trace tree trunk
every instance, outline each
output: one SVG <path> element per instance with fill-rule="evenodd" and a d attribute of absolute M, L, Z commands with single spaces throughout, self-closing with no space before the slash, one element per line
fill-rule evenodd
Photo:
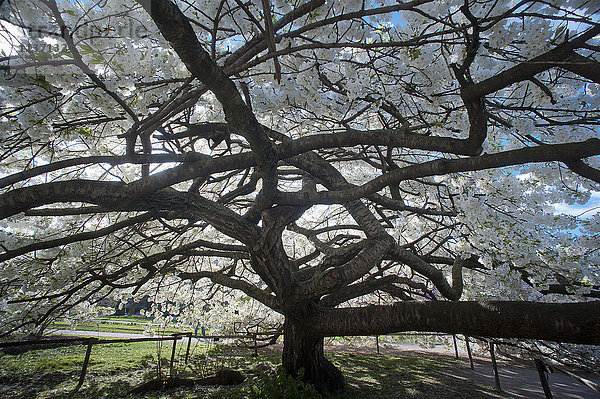
<path fill-rule="evenodd" d="M 284 328 L 284 346 L 282 358 L 282 364 L 285 372 L 295 377 L 302 376 L 302 380 L 313 384 L 319 392 L 335 392 L 342 391 L 344 387 L 344 380 L 341 371 L 334 366 L 324 355 L 324 342 L 322 338 L 312 336 L 308 333 L 309 325 L 300 321 L 291 319 L 286 317 Z"/>

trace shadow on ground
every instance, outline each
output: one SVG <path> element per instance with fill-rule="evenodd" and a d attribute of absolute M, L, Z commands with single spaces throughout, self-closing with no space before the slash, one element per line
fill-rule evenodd
<path fill-rule="evenodd" d="M 330 353 L 333 362 L 341 368 L 346 378 L 348 397 L 378 398 L 486 398 L 493 397 L 494 388 L 477 385 L 476 383 L 466 382 L 457 384 L 451 370 L 460 366 L 460 362 L 451 357 L 425 353 L 415 354 L 416 353 L 394 355 L 386 354 L 367 354 L 341 353 Z"/>

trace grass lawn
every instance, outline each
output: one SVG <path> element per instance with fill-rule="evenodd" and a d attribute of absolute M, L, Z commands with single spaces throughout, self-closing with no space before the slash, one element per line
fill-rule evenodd
<path fill-rule="evenodd" d="M 161 328 L 157 325 L 153 325 L 151 319 L 143 317 L 113 316 L 105 316 L 92 320 L 79 323 L 74 327 L 75 330 L 119 333 L 142 334 L 149 328 L 162 335 L 167 335 L 175 333 L 182 332 L 182 330 L 175 327 Z M 49 326 L 50 329 L 59 330 L 63 329 L 68 330 L 73 329 L 67 321 L 56 321 Z"/>
<path fill-rule="evenodd" d="M 137 395 L 127 395 L 132 388 L 155 377 L 160 373 L 164 376 L 168 375 L 172 343 L 167 340 L 160 345 L 155 342 L 109 344 L 94 346 L 88 372 L 83 386 L 76 395 L 69 394 L 77 384 L 85 352 L 85 345 L 30 351 L 16 355 L 0 353 L 0 397 L 39 398 L 207 398 L 274 398 L 274 390 L 290 390 L 290 381 L 279 381 L 275 371 L 280 361 L 280 350 L 260 349 L 258 357 L 252 357 L 252 350 L 231 345 L 192 344 L 188 365 L 183 364 L 187 345 L 179 343 L 176 358 L 181 362 L 175 366 L 178 377 L 196 377 L 208 375 L 223 367 L 238 369 L 249 376 L 248 382 L 236 387 L 206 387 L 180 388 Z M 327 355 L 342 370 L 346 378 L 347 388 L 346 393 L 333 397 L 338 399 L 371 398 L 466 398 L 488 397 L 485 392 L 492 389 L 478 386 L 450 377 L 448 371 L 462 365 L 451 357 L 409 352 L 405 354 L 385 355 L 334 352 Z"/>

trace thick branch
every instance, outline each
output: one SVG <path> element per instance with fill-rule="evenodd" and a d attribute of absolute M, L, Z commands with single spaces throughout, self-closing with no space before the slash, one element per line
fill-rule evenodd
<path fill-rule="evenodd" d="M 360 145 L 372 145 L 398 147 L 424 150 L 461 155 L 479 155 L 478 148 L 474 148 L 471 141 L 463 139 L 419 135 L 411 133 L 409 129 L 401 128 L 399 129 L 385 129 L 365 131 L 350 130 L 333 134 L 322 134 L 309 136 L 284 143 L 276 150 L 280 158 L 286 158 L 296 154 L 304 153 L 313 150 L 324 148 L 333 148 Z"/>
<path fill-rule="evenodd" d="M 576 53 L 573 50 L 566 61 L 560 64 L 560 67 L 592 81 L 600 84 L 600 63 L 590 58 L 587 58 Z"/>
<path fill-rule="evenodd" d="M 585 344 L 600 344 L 600 302 L 570 303 L 565 304 L 549 303 L 498 301 L 486 303 L 472 302 L 410 301 L 387 306 L 372 306 L 361 308 L 347 308 L 322 310 L 312 323 L 314 335 L 319 336 L 374 335 L 406 331 L 419 331 L 455 333 L 476 336 L 508 338 L 536 339 Z"/>
<path fill-rule="evenodd" d="M 117 165 L 130 163 L 133 164 L 159 163 L 178 162 L 192 162 L 209 158 L 205 155 L 200 153 L 187 153 L 183 154 L 153 154 L 143 155 L 139 154 L 122 156 L 101 156 L 81 157 L 64 160 L 36 167 L 4 177 L 0 179 L 0 188 L 2 188 L 33 177 L 71 167 L 81 165 L 100 164 Z"/>
<path fill-rule="evenodd" d="M 223 205 L 205 198 L 197 194 L 180 192 L 172 189 L 165 189 L 151 195 L 134 205 L 138 208 L 169 211 L 174 217 L 200 220 L 204 220 L 221 232 L 247 245 L 251 246 L 255 245 L 255 240 L 259 235 L 261 230 L 241 216 Z"/>
<path fill-rule="evenodd" d="M 223 107 L 225 118 L 230 125 L 247 139 L 252 149 L 258 165 L 258 169 L 263 179 L 263 190 L 268 200 L 276 191 L 277 177 L 276 168 L 277 162 L 272 145 L 255 116 L 243 100 L 234 83 L 212 59 L 208 53 L 203 49 L 189 21 L 176 5 L 167 0 L 140 1 L 156 24 L 164 37 L 171 45 L 193 76 L 206 85 L 214 94 Z"/>
<path fill-rule="evenodd" d="M 428 278 L 445 298 L 454 301 L 460 299 L 463 290 L 462 269 L 464 265 L 464 261 L 458 258 L 454 261 L 452 271 L 452 284 L 449 284 L 443 273 L 438 269 L 411 252 L 397 245 L 388 252 L 390 259 L 404 263 L 414 271 Z"/>
<path fill-rule="evenodd" d="M 72 159 L 45 165 L 11 175 L 0 179 L 0 187 L 4 187 L 35 176 L 74 166 L 97 163 L 104 163 L 112 165 L 130 163 L 141 163 L 182 162 L 183 164 L 152 175 L 129 184 L 127 196 L 131 199 L 138 198 L 171 185 L 195 178 L 225 171 L 255 166 L 256 162 L 250 152 L 216 158 L 210 158 L 205 155 L 196 153 L 187 153 L 182 155 L 163 154 L 123 156 L 103 156 Z M 465 140 L 439 137 L 427 137 L 411 134 L 405 134 L 401 131 L 378 131 L 365 132 L 355 131 L 316 135 L 295 140 L 289 140 L 275 147 L 276 159 L 287 159 L 309 151 L 321 148 L 331 148 L 360 145 L 376 145 L 400 147 L 466 155 L 474 154 Z M 52 200 L 50 193 L 46 193 L 41 197 L 35 195 L 37 204 L 18 209 L 15 213 L 41 205 L 61 201 L 60 199 Z M 217 124 L 214 129 L 219 130 L 227 125 Z M 20 202 L 24 202 L 26 197 L 22 197 Z M 44 198 L 48 201 L 38 202 Z"/>
<path fill-rule="evenodd" d="M 571 162 L 575 158 L 585 158 L 600 154 L 600 140 L 594 138 L 581 142 L 531 147 L 474 157 L 450 160 L 442 159 L 426 162 L 416 165 L 393 170 L 366 183 L 361 186 L 353 186 L 337 191 L 325 191 L 299 194 L 293 193 L 280 193 L 277 199 L 277 203 L 298 205 L 307 204 L 324 204 L 343 203 L 373 194 L 392 184 L 407 180 L 429 176 L 444 175 L 451 173 L 482 170 L 538 162 L 558 161 Z"/>
<path fill-rule="evenodd" d="M 581 160 L 573 160 L 565 163 L 572 171 L 581 176 L 596 182 L 596 183 L 600 183 L 600 170 L 591 167 L 585 163 Z"/>
<path fill-rule="evenodd" d="M 203 220 L 211 224 L 218 230 L 250 246 L 261 230 L 235 212 L 222 205 L 191 193 L 181 192 L 171 189 L 166 189 L 151 193 L 139 200 L 136 195 L 132 195 L 127 184 L 116 182 L 101 182 L 85 180 L 73 180 L 71 181 L 50 183 L 14 190 L 0 196 L 0 219 L 8 217 L 38 206 L 58 202 L 80 202 L 91 203 L 102 206 L 105 211 L 146 211 L 150 210 L 170 212 L 172 216 L 185 219 Z"/>
<path fill-rule="evenodd" d="M 560 67 L 589 78 L 597 82 L 598 74 L 598 68 L 590 65 L 590 60 L 576 55 L 573 50 L 581 46 L 587 41 L 600 33 L 600 25 L 597 25 L 576 38 L 530 60 L 515 66 L 481 82 L 461 88 L 461 96 L 466 101 L 477 99 L 507 87 L 514 83 L 527 80 L 539 73 L 553 67 Z M 583 64 L 581 58 L 585 59 L 587 63 Z"/>
<path fill-rule="evenodd" d="M 338 289 L 355 281 L 364 275 L 371 269 L 379 264 L 384 254 L 393 243 L 393 239 L 388 235 L 370 238 L 362 250 L 351 260 L 339 266 L 328 269 L 322 272 L 317 271 L 311 279 L 300 284 L 297 293 L 301 297 L 308 297 L 317 298 L 336 289 Z"/>
<path fill-rule="evenodd" d="M 130 202 L 125 189 L 126 184 L 118 182 L 101 182 L 86 180 L 71 180 L 37 185 L 18 189 L 10 191 L 0 196 L 0 219 L 5 218 L 36 207 L 48 204 L 60 202 L 82 202 L 100 205 L 110 208 L 118 209 L 120 205 Z"/>
<path fill-rule="evenodd" d="M 303 207 L 294 207 L 276 206 L 262 212 L 263 225 L 261 230 L 261 234 L 257 237 L 255 245 L 251 247 L 252 263 L 252 268 L 278 296 L 283 298 L 291 294 L 294 288 L 295 282 L 295 278 L 293 274 L 293 268 L 285 251 L 282 237 L 282 233 L 286 226 L 298 219 L 304 212 L 307 209 Z"/>

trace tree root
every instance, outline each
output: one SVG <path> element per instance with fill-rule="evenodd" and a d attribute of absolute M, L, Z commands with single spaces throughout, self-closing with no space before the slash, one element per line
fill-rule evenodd
<path fill-rule="evenodd" d="M 202 378 L 183 378 L 173 377 L 166 379 L 156 379 L 146 382 L 131 390 L 130 393 L 134 393 L 136 394 L 178 387 L 191 387 L 197 385 L 203 385 L 207 386 L 212 385 L 238 385 L 244 382 L 246 379 L 245 375 L 236 370 L 225 368 L 218 371 L 214 374 L 210 376 Z"/>

